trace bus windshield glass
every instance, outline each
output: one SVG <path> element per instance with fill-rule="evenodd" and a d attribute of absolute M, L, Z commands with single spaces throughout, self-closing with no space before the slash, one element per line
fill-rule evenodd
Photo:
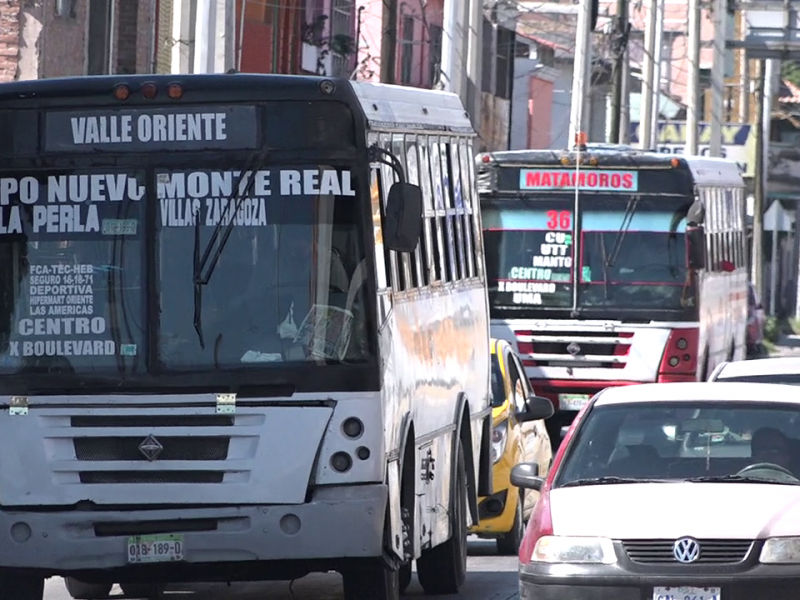
<path fill-rule="evenodd" d="M 587 308 L 612 306 L 627 309 L 653 308 L 664 310 L 682 310 L 687 298 L 687 272 L 685 260 L 685 217 L 690 204 L 686 199 L 642 195 L 584 194 L 581 198 L 579 288 L 578 306 Z"/>
<path fill-rule="evenodd" d="M 573 305 L 573 240 L 572 227 L 574 198 L 565 194 L 536 198 L 494 198 L 482 200 L 482 212 L 490 307 L 523 311 L 532 307 L 565 309 Z"/>
<path fill-rule="evenodd" d="M 202 127 L 195 133 L 222 131 L 215 160 L 209 163 L 206 153 L 187 154 L 157 143 L 153 157 L 140 153 L 155 131 L 137 127 L 143 118 L 133 113 L 128 130 L 133 154 L 127 155 L 119 130 L 113 140 L 109 127 L 123 122 L 125 115 L 97 124 L 67 115 L 65 124 L 49 127 L 45 148 L 71 155 L 72 168 L 35 169 L 23 161 L 0 172 L 0 374 L 52 372 L 103 377 L 105 381 L 151 377 L 163 372 L 218 372 L 285 364 L 296 366 L 368 362 L 375 347 L 366 338 L 365 242 L 358 172 L 345 162 L 266 160 L 253 133 L 262 127 L 252 106 L 242 117 L 230 112 L 225 128 Z M 354 128 L 349 110 L 327 128 L 317 122 L 304 143 L 323 155 L 332 129 L 339 145 L 352 143 Z M 208 281 L 198 286 L 197 258 L 205 252 L 215 231 L 226 239 Z M 276 116 L 265 110 L 265 123 L 287 144 L 298 144 L 298 137 L 284 136 Z M 103 159 L 86 149 L 91 143 L 116 157 Z"/>

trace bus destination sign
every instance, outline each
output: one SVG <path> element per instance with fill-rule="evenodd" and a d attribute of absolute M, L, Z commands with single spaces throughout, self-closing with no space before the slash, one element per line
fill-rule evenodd
<path fill-rule="evenodd" d="M 253 149 L 258 147 L 258 120 L 255 106 L 207 106 L 203 107 L 177 107 L 142 109 L 136 108 L 69 111 L 51 111 L 46 114 L 45 152 L 68 153 L 94 153 L 145 152 L 169 150 L 216 150 Z"/>
<path fill-rule="evenodd" d="M 575 189 L 577 180 L 579 189 L 593 191 L 611 191 L 634 192 L 638 191 L 638 171 L 625 171 L 582 169 L 576 173 L 575 169 L 520 169 L 519 184 L 521 190 L 554 190 Z"/>

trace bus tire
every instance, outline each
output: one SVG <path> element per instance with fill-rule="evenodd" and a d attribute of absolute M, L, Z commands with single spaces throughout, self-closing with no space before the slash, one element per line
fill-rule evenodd
<path fill-rule="evenodd" d="M 342 572 L 344 595 L 345 600 L 400 600 L 400 571 L 396 565 L 388 564 L 382 559 L 375 559 L 367 566 Z"/>
<path fill-rule="evenodd" d="M 7 600 L 43 600 L 44 594 L 44 577 L 24 574 L 10 570 L 0 572 L 0 599 Z"/>
<path fill-rule="evenodd" d="M 467 499 L 467 474 L 462 440 L 458 445 L 456 470 L 455 489 L 451 502 L 453 507 L 451 525 L 452 535 L 447 541 L 433 548 L 424 550 L 417 562 L 417 573 L 418 579 L 426 594 L 456 594 L 465 581 L 467 556 L 467 528 L 466 521 L 468 508 Z"/>
<path fill-rule="evenodd" d="M 399 590 L 401 595 L 405 594 L 405 593 L 411 582 L 412 576 L 412 566 L 410 561 L 409 561 L 402 564 L 399 571 Z"/>
<path fill-rule="evenodd" d="M 498 537 L 496 542 L 498 553 L 504 556 L 516 556 L 519 552 L 519 550 L 525 530 L 524 513 L 524 494 L 520 493 L 518 498 L 515 512 L 515 516 L 512 528 L 509 532 Z"/>
<path fill-rule="evenodd" d="M 90 583 L 81 581 L 71 577 L 66 577 L 64 580 L 65 586 L 71 597 L 76 600 L 100 600 L 107 599 L 111 592 L 113 585 L 109 583 Z"/>

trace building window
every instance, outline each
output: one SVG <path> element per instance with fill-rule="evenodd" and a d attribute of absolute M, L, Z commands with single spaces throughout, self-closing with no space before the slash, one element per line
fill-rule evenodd
<path fill-rule="evenodd" d="M 494 41 L 494 28 L 492 24 L 488 19 L 484 17 L 482 25 L 483 30 L 482 35 L 482 64 L 487 66 L 492 64 L 494 55 L 494 50 L 495 46 Z M 482 70 L 481 92 L 492 93 L 492 68 L 484 67 Z"/>
<path fill-rule="evenodd" d="M 332 67 L 331 76 L 348 78 L 355 68 L 356 54 L 356 45 L 354 35 L 354 0 L 333 0 L 331 13 L 330 32 L 331 37 L 330 44 Z"/>
<path fill-rule="evenodd" d="M 511 97 L 511 79 L 513 72 L 513 52 L 516 35 L 514 31 L 501 27 L 497 28 L 496 52 L 495 56 L 496 76 L 494 94 L 497 98 L 508 99 Z"/>
<path fill-rule="evenodd" d="M 441 64 L 442 36 L 443 31 L 442 27 L 437 25 L 428 25 L 428 31 L 430 47 L 429 52 L 429 84 L 432 88 L 439 80 Z"/>
<path fill-rule="evenodd" d="M 87 55 L 86 75 L 100 75 L 109 74 L 110 58 L 110 35 L 112 24 L 112 4 L 106 0 L 90 0 L 89 7 Z"/>
<path fill-rule="evenodd" d="M 413 59 L 414 41 L 414 33 L 415 21 L 412 16 L 405 16 L 403 19 L 403 25 L 401 45 L 401 63 L 400 84 L 407 85 L 411 84 Z"/>

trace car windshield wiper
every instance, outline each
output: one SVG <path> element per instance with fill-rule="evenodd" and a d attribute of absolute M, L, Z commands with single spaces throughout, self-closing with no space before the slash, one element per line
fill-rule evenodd
<path fill-rule="evenodd" d="M 558 487 L 571 487 L 597 485 L 618 484 L 641 483 L 662 483 L 666 480 L 660 479 L 636 478 L 609 476 L 604 477 L 587 478 L 572 480 Z"/>
<path fill-rule="evenodd" d="M 719 476 L 703 476 L 687 478 L 682 481 L 695 482 L 730 483 L 758 483 L 762 484 L 767 483 L 772 484 L 795 485 L 800 485 L 800 480 L 793 481 L 754 477 L 750 476 L 743 476 L 732 474 Z"/>
<path fill-rule="evenodd" d="M 265 162 L 267 155 L 266 150 L 252 156 L 241 173 L 234 188 L 237 192 L 232 202 L 228 204 L 227 210 L 216 225 L 202 255 L 200 251 L 200 232 L 201 220 L 199 211 L 195 216 L 194 233 L 194 271 L 193 275 L 194 289 L 194 311 L 193 324 L 199 340 L 201 348 L 205 348 L 202 326 L 202 287 L 208 284 L 231 233 L 235 222 L 235 217 L 241 204 L 249 196 L 255 182 L 255 169 Z M 242 188 L 244 177 L 248 177 L 246 186 Z M 228 224 L 224 221 L 229 216 Z M 221 231 L 224 223 L 225 230 Z"/>

